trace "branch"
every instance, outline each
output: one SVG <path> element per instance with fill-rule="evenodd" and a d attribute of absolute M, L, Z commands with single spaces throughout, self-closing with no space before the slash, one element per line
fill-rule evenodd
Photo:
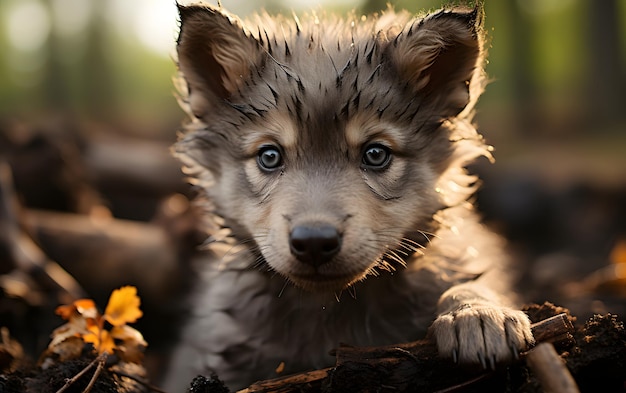
<path fill-rule="evenodd" d="M 108 354 L 106 352 L 101 355 L 106 355 L 104 356 L 100 356 L 98 357 L 99 359 L 97 367 L 92 377 L 87 386 L 83 391 L 83 393 L 89 393 L 95 384 L 95 383 L 97 379 L 100 375 L 104 367 L 107 357 Z"/>
<path fill-rule="evenodd" d="M 538 345 L 529 351 L 526 358 L 527 364 L 539 381 L 544 391 L 556 393 L 579 393 L 578 387 L 571 374 L 551 343 L 544 343 Z"/>

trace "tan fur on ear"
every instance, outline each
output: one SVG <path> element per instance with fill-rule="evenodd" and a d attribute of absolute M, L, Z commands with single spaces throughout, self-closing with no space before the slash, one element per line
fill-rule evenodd
<path fill-rule="evenodd" d="M 413 89 L 427 95 L 431 95 L 449 110 L 451 115 L 456 115 L 471 102 L 470 87 L 472 80 L 480 77 L 483 59 L 482 14 L 482 9 L 478 7 L 472 10 L 444 10 L 409 23 L 405 27 L 388 45 L 388 54 L 400 76 L 409 83 Z"/>
<path fill-rule="evenodd" d="M 179 6 L 181 25 L 177 48 L 179 68 L 188 84 L 189 92 L 189 104 L 194 114 L 199 117 L 206 113 L 211 105 L 211 100 L 228 98 L 241 86 L 249 75 L 252 67 L 259 61 L 261 53 L 257 41 L 246 32 L 239 19 L 229 14 L 223 9 L 210 6 Z"/>
<path fill-rule="evenodd" d="M 436 31 L 428 30 L 422 30 L 415 33 L 416 36 L 414 41 L 412 40 L 399 45 L 399 49 L 396 53 L 396 57 L 395 62 L 401 75 L 412 84 L 415 90 L 422 90 L 428 83 L 430 79 L 430 75 L 425 72 L 434 62 L 446 45 L 445 41 Z"/>

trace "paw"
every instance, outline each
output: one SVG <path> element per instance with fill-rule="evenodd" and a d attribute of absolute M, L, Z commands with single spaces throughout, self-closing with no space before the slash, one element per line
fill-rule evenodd
<path fill-rule="evenodd" d="M 480 364 L 485 369 L 489 368 L 494 369 L 497 363 L 507 362 L 519 358 L 519 352 L 525 350 L 534 343 L 529 320 L 524 312 L 505 307 L 490 305 L 474 305 L 466 304 L 453 311 L 439 316 L 431 326 L 431 331 L 435 338 L 440 356 L 451 357 L 455 363 L 474 364 Z"/>

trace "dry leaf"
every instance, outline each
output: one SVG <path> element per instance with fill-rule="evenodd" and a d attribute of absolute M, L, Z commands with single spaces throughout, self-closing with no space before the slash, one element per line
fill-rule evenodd
<path fill-rule="evenodd" d="M 78 358 L 81 354 L 85 345 L 85 343 L 81 336 L 73 336 L 64 340 L 57 345 L 51 346 L 43 353 L 40 359 L 40 367 L 45 370 L 57 362 L 64 362 Z"/>
<path fill-rule="evenodd" d="M 73 316 L 78 315 L 87 318 L 96 319 L 99 315 L 98 311 L 94 302 L 90 299 L 80 299 L 75 301 L 70 305 L 64 305 L 60 306 L 55 310 L 56 314 L 60 315 L 64 320 L 70 320 Z"/>
<path fill-rule="evenodd" d="M 54 330 L 51 335 L 52 339 L 48 347 L 51 348 L 61 343 L 67 339 L 71 337 L 82 337 L 83 335 L 88 333 L 86 319 L 77 317 L 71 319 L 70 322 L 59 327 Z"/>
<path fill-rule="evenodd" d="M 111 331 L 111 335 L 117 342 L 121 342 L 115 346 L 115 352 L 120 358 L 128 362 L 139 363 L 143 360 L 143 352 L 147 344 L 139 331 L 129 326 L 124 325 L 120 327 L 114 327 Z"/>
<path fill-rule="evenodd" d="M 103 316 L 99 313 L 94 302 L 89 299 L 81 299 L 74 302 L 70 305 L 57 306 L 56 313 L 69 322 L 53 331 L 49 349 L 50 353 L 56 353 L 60 346 L 71 338 L 79 339 L 83 344 L 88 343 L 92 344 L 96 351 L 100 353 L 118 354 L 122 360 L 137 363 L 141 362 L 143 351 L 147 345 L 141 333 L 135 329 L 126 325 L 135 321 L 142 316 L 142 312 L 139 308 L 140 302 L 136 288 L 131 286 L 126 286 L 113 291 Z M 105 327 L 105 321 L 113 325 L 109 331 Z"/>
<path fill-rule="evenodd" d="M 100 353 L 106 352 L 113 355 L 113 349 L 116 345 L 113 338 L 110 333 L 110 332 L 97 326 L 89 326 L 89 332 L 83 335 L 83 340 L 87 343 L 91 343 L 97 350 Z"/>
<path fill-rule="evenodd" d="M 139 309 L 140 303 L 136 288 L 131 286 L 126 286 L 114 291 L 113 292 L 109 300 L 104 316 L 107 321 L 114 326 L 121 326 L 127 323 L 133 323 L 143 315 L 141 310 Z"/>

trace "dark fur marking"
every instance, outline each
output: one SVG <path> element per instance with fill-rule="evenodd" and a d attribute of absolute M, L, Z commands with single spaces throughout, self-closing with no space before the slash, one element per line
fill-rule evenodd
<path fill-rule="evenodd" d="M 271 56 L 272 54 L 272 47 L 269 36 L 266 30 L 264 30 L 265 37 L 267 42 L 267 51 Z"/>
<path fill-rule="evenodd" d="M 297 86 L 299 91 L 304 94 L 305 92 L 305 87 L 303 83 L 302 82 L 300 77 L 298 77 L 296 81 L 297 82 Z"/>
<path fill-rule="evenodd" d="M 250 120 L 254 119 L 249 109 L 251 109 L 249 105 L 243 104 L 236 104 L 226 100 L 225 101 L 230 107 L 234 109 L 238 112 L 243 115 Z"/>
<path fill-rule="evenodd" d="M 382 68 L 382 64 L 378 64 L 367 80 L 366 84 L 367 83 L 368 84 L 372 83 L 375 77 L 380 74 L 380 69 Z"/>
<path fill-rule="evenodd" d="M 285 55 L 287 58 L 291 56 L 291 51 L 290 51 L 288 43 L 286 39 L 285 39 L 284 43 L 285 49 Z"/>
<path fill-rule="evenodd" d="M 292 101 L 294 105 L 294 108 L 297 119 L 300 124 L 302 123 L 302 113 L 303 105 L 301 100 L 297 97 L 293 97 Z"/>
<path fill-rule="evenodd" d="M 279 96 L 277 91 L 273 88 L 272 87 L 272 86 L 267 83 L 266 84 L 267 86 L 270 91 L 271 92 L 274 99 L 274 105 L 277 105 Z"/>
<path fill-rule="evenodd" d="M 348 102 L 342 107 L 340 111 L 340 115 L 342 115 L 346 118 L 349 118 L 349 109 L 350 103 Z"/>
<path fill-rule="evenodd" d="M 360 101 L 361 93 L 359 90 L 356 95 L 353 99 L 352 102 L 355 108 L 356 109 L 358 110 L 359 109 L 359 105 Z"/>
<path fill-rule="evenodd" d="M 370 49 L 366 56 L 366 60 L 367 64 L 371 64 L 373 55 L 376 48 L 376 44 L 374 43 Z M 369 44 L 369 41 L 366 45 L 365 51 L 367 51 L 367 48 Z"/>

